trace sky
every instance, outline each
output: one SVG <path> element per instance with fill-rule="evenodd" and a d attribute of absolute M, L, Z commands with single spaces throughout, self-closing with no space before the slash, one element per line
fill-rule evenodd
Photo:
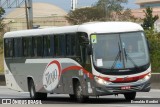
<path fill-rule="evenodd" d="M 42 2 L 46 3 L 53 4 L 61 8 L 67 12 L 69 12 L 71 8 L 71 0 L 31 0 L 34 2 Z M 78 0 L 78 7 L 82 7 L 94 5 L 98 0 Z M 135 0 L 128 0 L 128 3 L 123 5 L 126 7 L 124 8 L 136 9 L 134 8 L 139 8 L 139 6 L 135 4 Z M 6 9 L 6 14 L 7 14 L 13 10 L 14 9 Z"/>

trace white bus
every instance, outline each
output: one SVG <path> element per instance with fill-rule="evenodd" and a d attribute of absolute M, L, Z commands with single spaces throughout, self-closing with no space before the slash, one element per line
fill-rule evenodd
<path fill-rule="evenodd" d="M 133 100 L 136 96 L 136 92 L 150 92 L 150 86 L 151 68 L 147 43 L 143 29 L 141 26 L 135 23 L 127 22 L 97 22 L 95 23 L 87 23 L 80 25 L 62 27 L 58 27 L 42 29 L 27 30 L 19 31 L 9 32 L 4 35 L 4 65 L 6 84 L 10 89 L 18 90 L 16 91 L 30 92 L 30 97 L 35 99 L 38 98 L 46 98 L 48 93 L 69 94 L 71 98 L 77 99 L 77 101 L 82 102 L 86 101 L 90 96 L 95 96 L 119 94 L 124 94 L 125 100 Z"/>

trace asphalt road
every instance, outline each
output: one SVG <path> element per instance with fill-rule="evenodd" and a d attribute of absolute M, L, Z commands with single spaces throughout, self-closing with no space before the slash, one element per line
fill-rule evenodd
<path fill-rule="evenodd" d="M 94 107 L 100 107 L 98 106 L 107 107 L 152 107 L 150 106 L 159 107 L 160 105 L 160 90 L 154 89 L 153 89 L 149 92 L 138 92 L 137 94 L 136 101 L 141 101 L 141 103 L 143 102 L 142 101 L 146 102 L 146 100 L 150 101 L 150 104 L 142 104 L 136 103 L 128 101 L 125 100 L 123 95 L 113 96 L 115 95 L 103 96 L 98 97 L 100 98 L 91 97 L 86 103 L 82 104 L 80 104 L 75 101 L 70 99 L 68 95 L 60 94 L 52 94 L 54 95 L 49 94 L 47 99 L 46 100 L 42 100 L 42 105 L 30 105 L 30 107 L 50 107 L 73 107 L 77 106 Z M 31 100 L 29 96 L 29 93 L 25 92 L 19 92 L 11 90 L 4 86 L 0 86 L 0 100 L 4 99 L 13 98 L 17 100 Z M 22 105 L 0 105 L 0 107 L 2 106 L 5 107 L 21 107 Z M 28 107 L 28 105 L 24 105 L 22 106 L 24 107 Z M 157 100 L 159 104 L 152 104 L 154 103 L 158 103 L 156 102 Z"/>

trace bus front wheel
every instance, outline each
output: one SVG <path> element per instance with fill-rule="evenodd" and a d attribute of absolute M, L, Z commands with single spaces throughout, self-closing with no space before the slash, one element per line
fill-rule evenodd
<path fill-rule="evenodd" d="M 73 94 L 69 94 L 70 97 L 73 101 L 75 99 L 75 95 Z"/>
<path fill-rule="evenodd" d="M 131 101 L 129 100 L 134 100 L 136 96 L 136 92 L 128 92 L 130 93 L 125 93 L 124 96 L 126 100 Z"/>
<path fill-rule="evenodd" d="M 80 82 L 77 82 L 75 85 L 75 96 L 78 102 L 81 103 L 85 102 L 89 97 L 88 96 L 84 96 L 83 94 L 83 90 L 81 85 Z"/>
<path fill-rule="evenodd" d="M 43 99 L 47 98 L 47 93 L 42 93 L 36 92 L 35 87 L 33 80 L 30 80 L 29 84 L 29 88 L 30 96 L 32 99 Z"/>

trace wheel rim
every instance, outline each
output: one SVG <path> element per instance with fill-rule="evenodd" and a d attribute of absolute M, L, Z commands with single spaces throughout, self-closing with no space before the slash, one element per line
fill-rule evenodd
<path fill-rule="evenodd" d="M 31 87 L 31 98 L 35 97 L 34 96 L 34 90 L 32 85 Z"/>
<path fill-rule="evenodd" d="M 80 86 L 78 86 L 77 91 L 77 97 L 78 99 L 82 98 L 82 87 Z"/>

